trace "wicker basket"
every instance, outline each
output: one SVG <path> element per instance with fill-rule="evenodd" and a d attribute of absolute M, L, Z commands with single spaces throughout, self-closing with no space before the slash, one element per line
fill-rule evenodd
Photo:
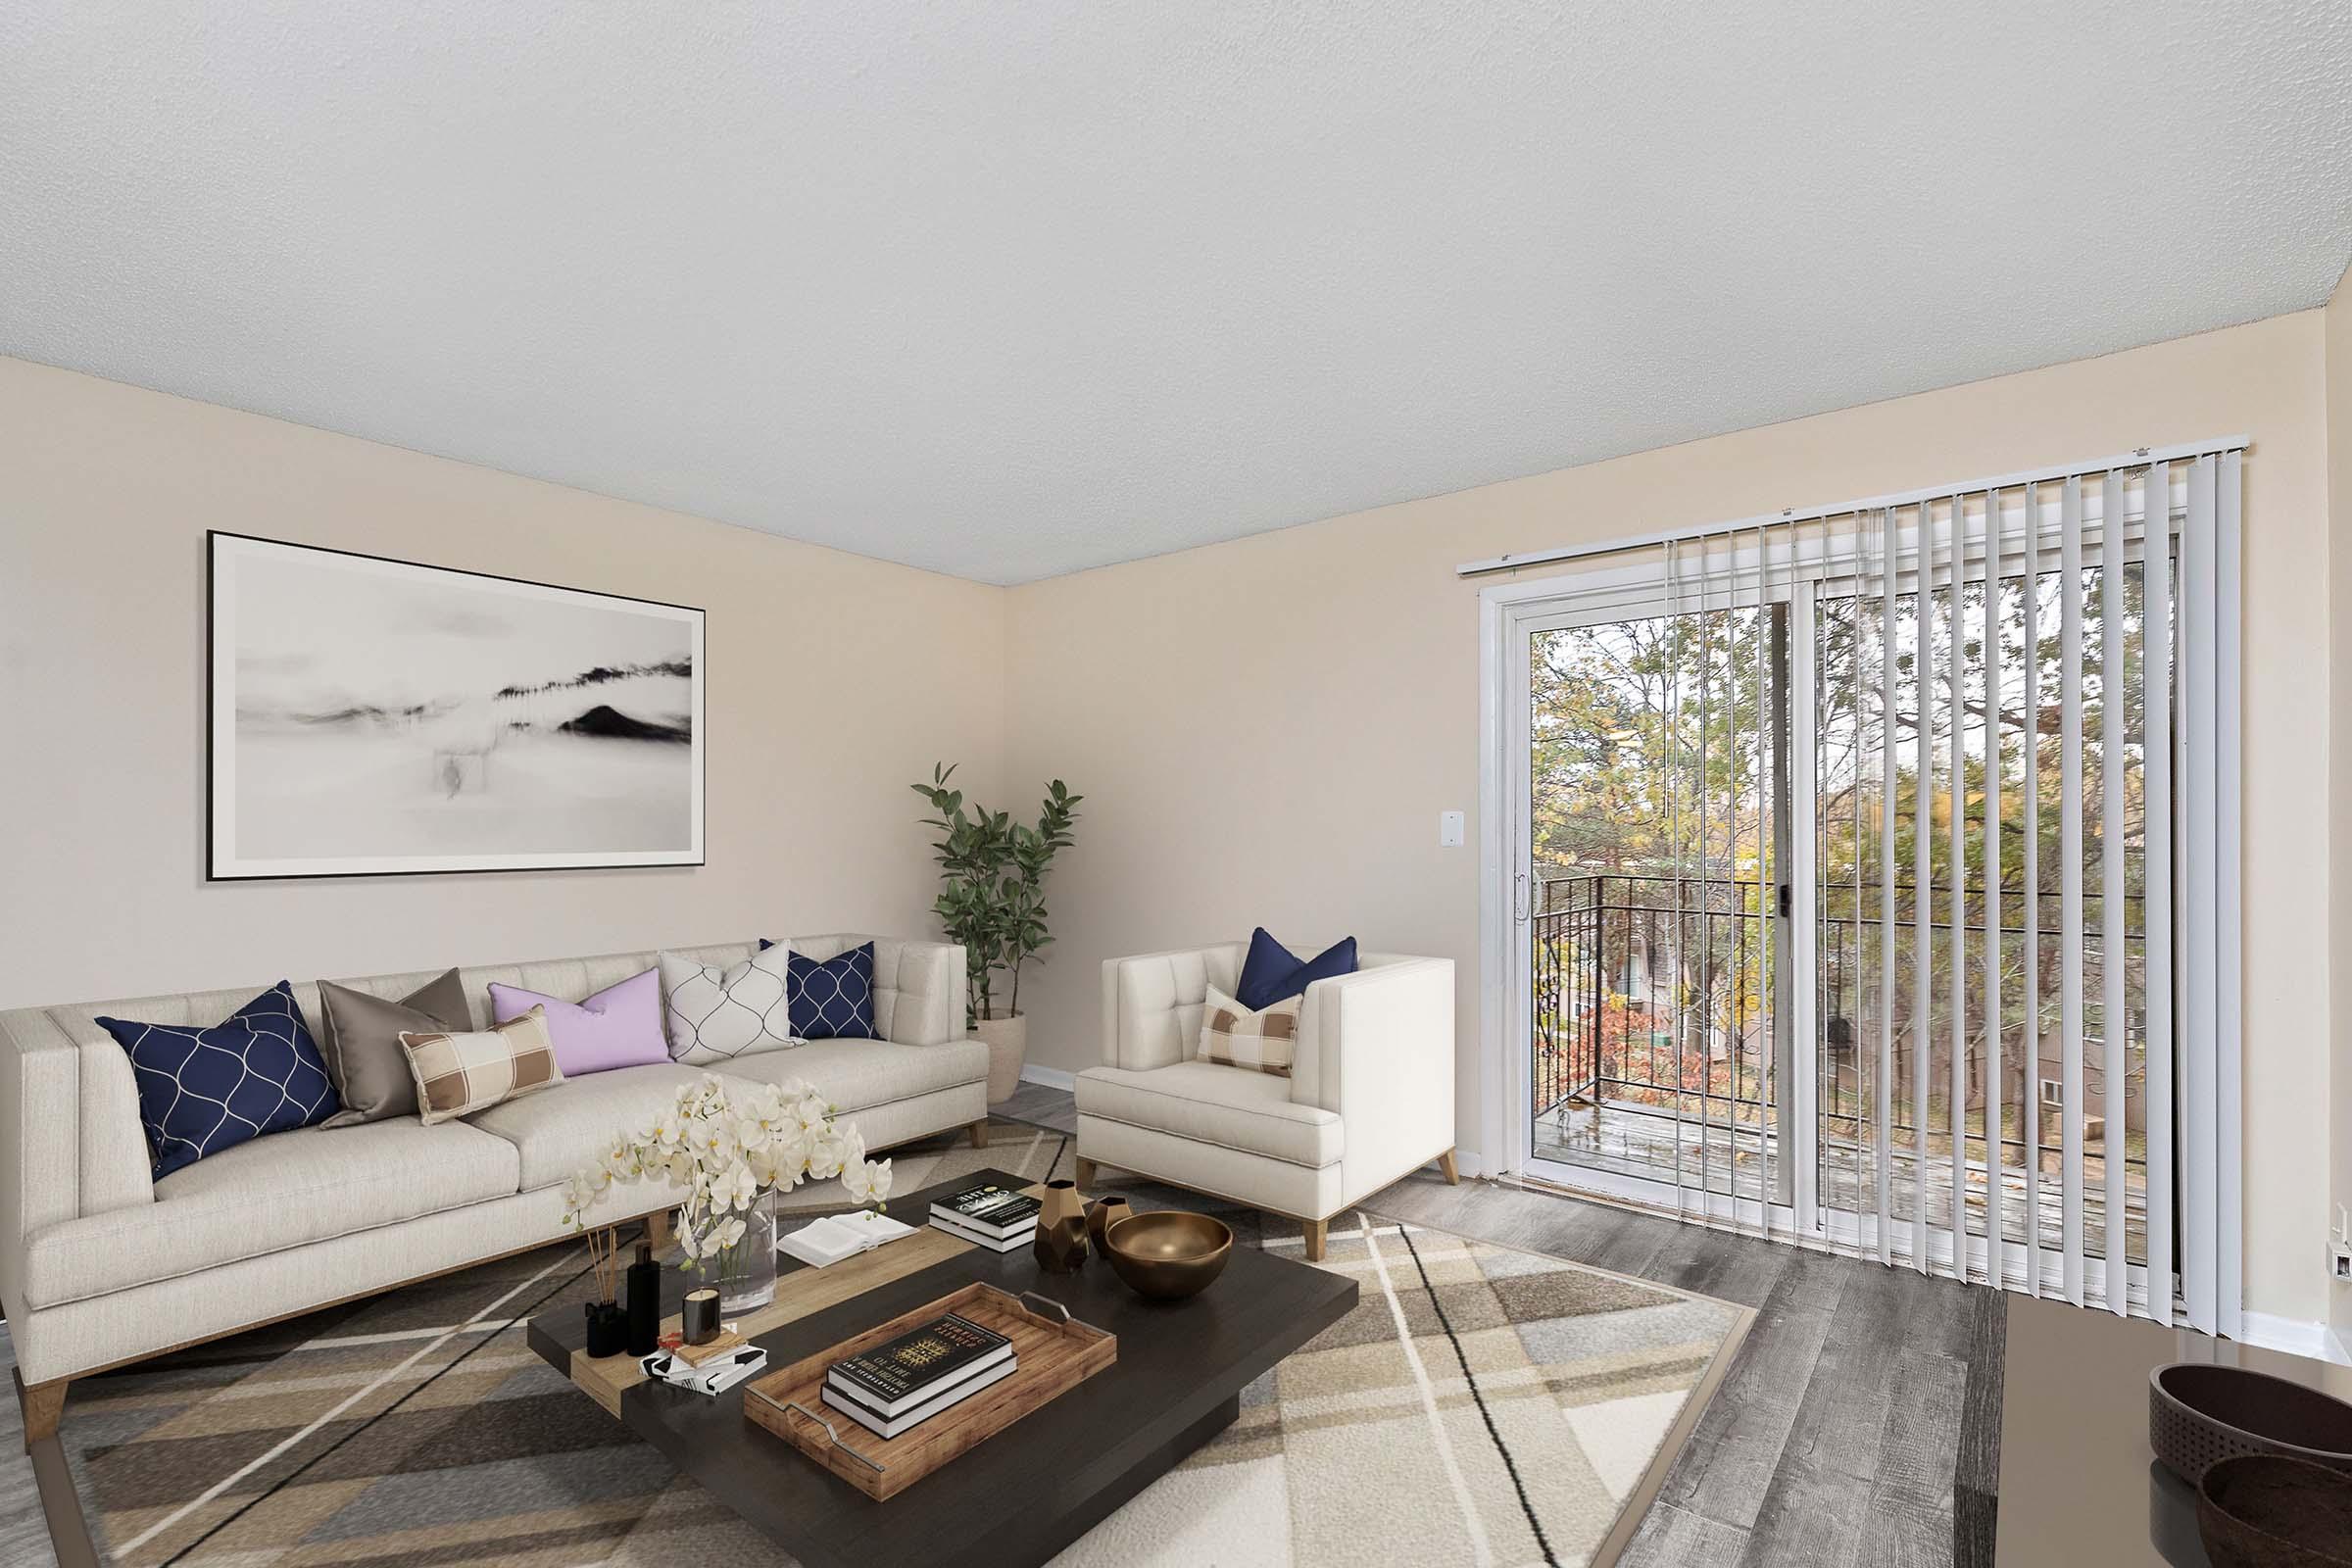
<path fill-rule="evenodd" d="M 2156 1457 L 2194 1489 L 2210 1467 L 2226 1458 L 2255 1454 L 2286 1455 L 2352 1472 L 2352 1405 L 2304 1384 L 2240 1367 L 2185 1361 L 2152 1371 L 2149 1386 L 2149 1444 Z"/>

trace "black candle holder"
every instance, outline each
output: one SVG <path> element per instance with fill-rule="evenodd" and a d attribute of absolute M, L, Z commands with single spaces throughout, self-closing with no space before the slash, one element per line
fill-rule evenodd
<path fill-rule="evenodd" d="M 721 1332 L 720 1313 L 720 1293 L 714 1287 L 702 1287 L 688 1292 L 683 1299 L 681 1311 L 681 1329 L 684 1343 L 693 1346 L 705 1345 L 716 1339 Z"/>

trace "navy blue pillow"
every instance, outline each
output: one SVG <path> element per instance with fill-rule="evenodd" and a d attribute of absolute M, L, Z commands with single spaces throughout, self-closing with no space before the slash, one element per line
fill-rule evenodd
<path fill-rule="evenodd" d="M 340 1102 L 288 983 L 282 980 L 216 1027 L 159 1025 L 97 1017 L 131 1058 L 154 1178 L 160 1179 L 206 1156 L 266 1134 L 317 1124 L 339 1111 Z"/>
<path fill-rule="evenodd" d="M 1236 1002 L 1252 1012 L 1302 993 L 1311 982 L 1357 971 L 1356 939 L 1348 936 L 1309 960 L 1300 961 L 1261 927 L 1255 928 L 1237 987 Z"/>
<path fill-rule="evenodd" d="M 809 1041 L 840 1038 L 878 1039 L 874 1023 L 873 987 L 874 945 L 869 942 L 821 961 L 795 952 L 787 956 L 790 1029 L 794 1037 Z"/>

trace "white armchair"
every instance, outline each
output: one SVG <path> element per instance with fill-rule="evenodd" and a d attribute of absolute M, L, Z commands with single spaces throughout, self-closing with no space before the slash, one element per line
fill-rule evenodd
<path fill-rule="evenodd" d="M 1090 1188 L 1101 1164 L 1298 1219 L 1308 1260 L 1321 1260 L 1329 1216 L 1433 1159 L 1454 1182 L 1454 969 L 1449 959 L 1366 953 L 1354 974 L 1316 981 L 1304 993 L 1291 1077 L 1195 1059 L 1208 986 L 1235 992 L 1247 944 L 1231 944 L 1106 960 L 1103 966 L 1103 1062 L 1076 1077 L 1078 1185 Z"/>

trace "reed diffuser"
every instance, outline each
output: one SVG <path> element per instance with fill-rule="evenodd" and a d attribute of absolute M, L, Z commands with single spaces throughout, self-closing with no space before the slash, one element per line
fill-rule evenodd
<path fill-rule="evenodd" d="M 619 1243 L 617 1232 L 610 1226 L 585 1233 L 596 1298 L 584 1304 L 587 1354 L 596 1359 L 619 1353 L 625 1348 L 627 1340 L 627 1314 L 615 1299 L 619 1276 L 617 1257 Z"/>

